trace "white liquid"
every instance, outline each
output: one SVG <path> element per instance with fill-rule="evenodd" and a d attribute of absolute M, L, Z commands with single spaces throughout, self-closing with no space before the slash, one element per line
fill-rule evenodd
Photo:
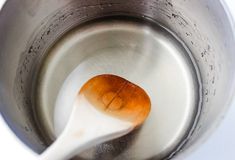
<path fill-rule="evenodd" d="M 127 157 L 131 159 L 142 159 L 149 158 L 153 156 L 161 157 L 166 155 L 176 147 L 189 130 L 191 124 L 194 120 L 194 116 L 198 106 L 198 91 L 197 80 L 195 71 L 186 51 L 179 42 L 168 33 L 160 28 L 154 29 L 143 24 L 135 22 L 110 21 L 110 22 L 99 22 L 84 28 L 75 30 L 61 39 L 51 51 L 50 56 L 47 60 L 45 67 L 42 71 L 42 79 L 40 87 L 41 111 L 44 118 L 44 123 L 47 128 L 48 133 L 58 135 L 62 132 L 70 115 L 75 97 L 83 84 L 92 77 L 101 74 L 114 74 L 122 77 L 140 86 L 147 92 L 151 99 L 152 106 L 150 115 L 141 129 L 137 134 L 134 141 L 119 155 L 115 158 L 120 159 Z M 94 149 L 89 152 L 84 153 L 84 157 L 88 158 L 94 157 L 96 151 Z M 101 150 L 105 156 L 106 149 L 115 148 L 111 143 Z"/>

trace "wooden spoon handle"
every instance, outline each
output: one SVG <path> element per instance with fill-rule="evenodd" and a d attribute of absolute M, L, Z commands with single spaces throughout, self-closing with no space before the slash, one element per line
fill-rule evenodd
<path fill-rule="evenodd" d="M 74 108 L 70 119 L 67 126 L 64 131 L 54 143 L 40 156 L 40 160 L 66 160 L 80 153 L 86 149 L 90 147 L 104 142 L 112 139 L 120 137 L 128 133 L 134 129 L 133 124 L 129 122 L 120 120 L 121 119 L 114 118 L 99 111 L 93 107 L 90 103 L 86 101 L 86 99 L 81 96 L 75 101 Z"/>

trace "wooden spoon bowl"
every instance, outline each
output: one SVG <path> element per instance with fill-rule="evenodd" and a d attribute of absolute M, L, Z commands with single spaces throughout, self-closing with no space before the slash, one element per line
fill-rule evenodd
<path fill-rule="evenodd" d="M 100 75 L 93 78 L 86 82 L 81 89 L 78 96 L 83 96 L 96 108 L 104 113 L 108 114 L 111 116 L 133 123 L 134 126 L 138 126 L 142 124 L 148 115 L 150 111 L 151 105 L 150 99 L 146 92 L 143 89 L 127 80 L 118 76 L 105 74 L 107 75 Z"/>

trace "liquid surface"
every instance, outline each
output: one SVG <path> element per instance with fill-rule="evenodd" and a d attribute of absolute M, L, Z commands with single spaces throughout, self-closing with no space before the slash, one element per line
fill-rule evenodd
<path fill-rule="evenodd" d="M 178 147 L 183 143 L 189 132 L 192 128 L 192 124 L 195 120 L 195 116 L 198 110 L 199 94 L 199 84 L 195 68 L 189 55 L 190 53 L 181 42 L 166 30 L 160 26 L 143 23 L 138 21 L 114 20 L 110 20 L 91 23 L 85 26 L 76 28 L 59 40 L 51 50 L 41 71 L 40 80 L 38 91 L 39 100 L 38 105 L 45 129 L 51 137 L 59 135 L 63 130 L 71 112 L 73 102 L 83 84 L 94 76 L 102 74 L 113 74 L 124 78 L 143 88 L 148 94 L 151 100 L 151 112 L 144 124 L 138 131 L 114 141 L 97 146 L 81 154 L 80 157 L 86 159 L 145 159 L 153 157 L 157 159 L 160 159 L 169 155 L 176 151 Z M 111 92 L 103 97 L 104 102 L 115 94 Z M 60 110 L 61 106 L 66 106 L 66 109 Z M 117 98 L 117 103 L 121 103 Z"/>

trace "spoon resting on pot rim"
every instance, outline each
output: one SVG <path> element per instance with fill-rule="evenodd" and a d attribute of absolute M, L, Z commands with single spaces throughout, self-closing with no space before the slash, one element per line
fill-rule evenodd
<path fill-rule="evenodd" d="M 141 88 L 125 79 L 118 76 L 105 74 L 97 76 L 87 81 L 82 87 L 76 97 L 70 118 L 63 132 L 53 144 L 40 156 L 39 160 L 66 160 L 93 146 L 125 135 L 141 125 L 147 117 L 150 111 L 150 106 L 151 104 L 150 99 L 145 91 Z"/>

